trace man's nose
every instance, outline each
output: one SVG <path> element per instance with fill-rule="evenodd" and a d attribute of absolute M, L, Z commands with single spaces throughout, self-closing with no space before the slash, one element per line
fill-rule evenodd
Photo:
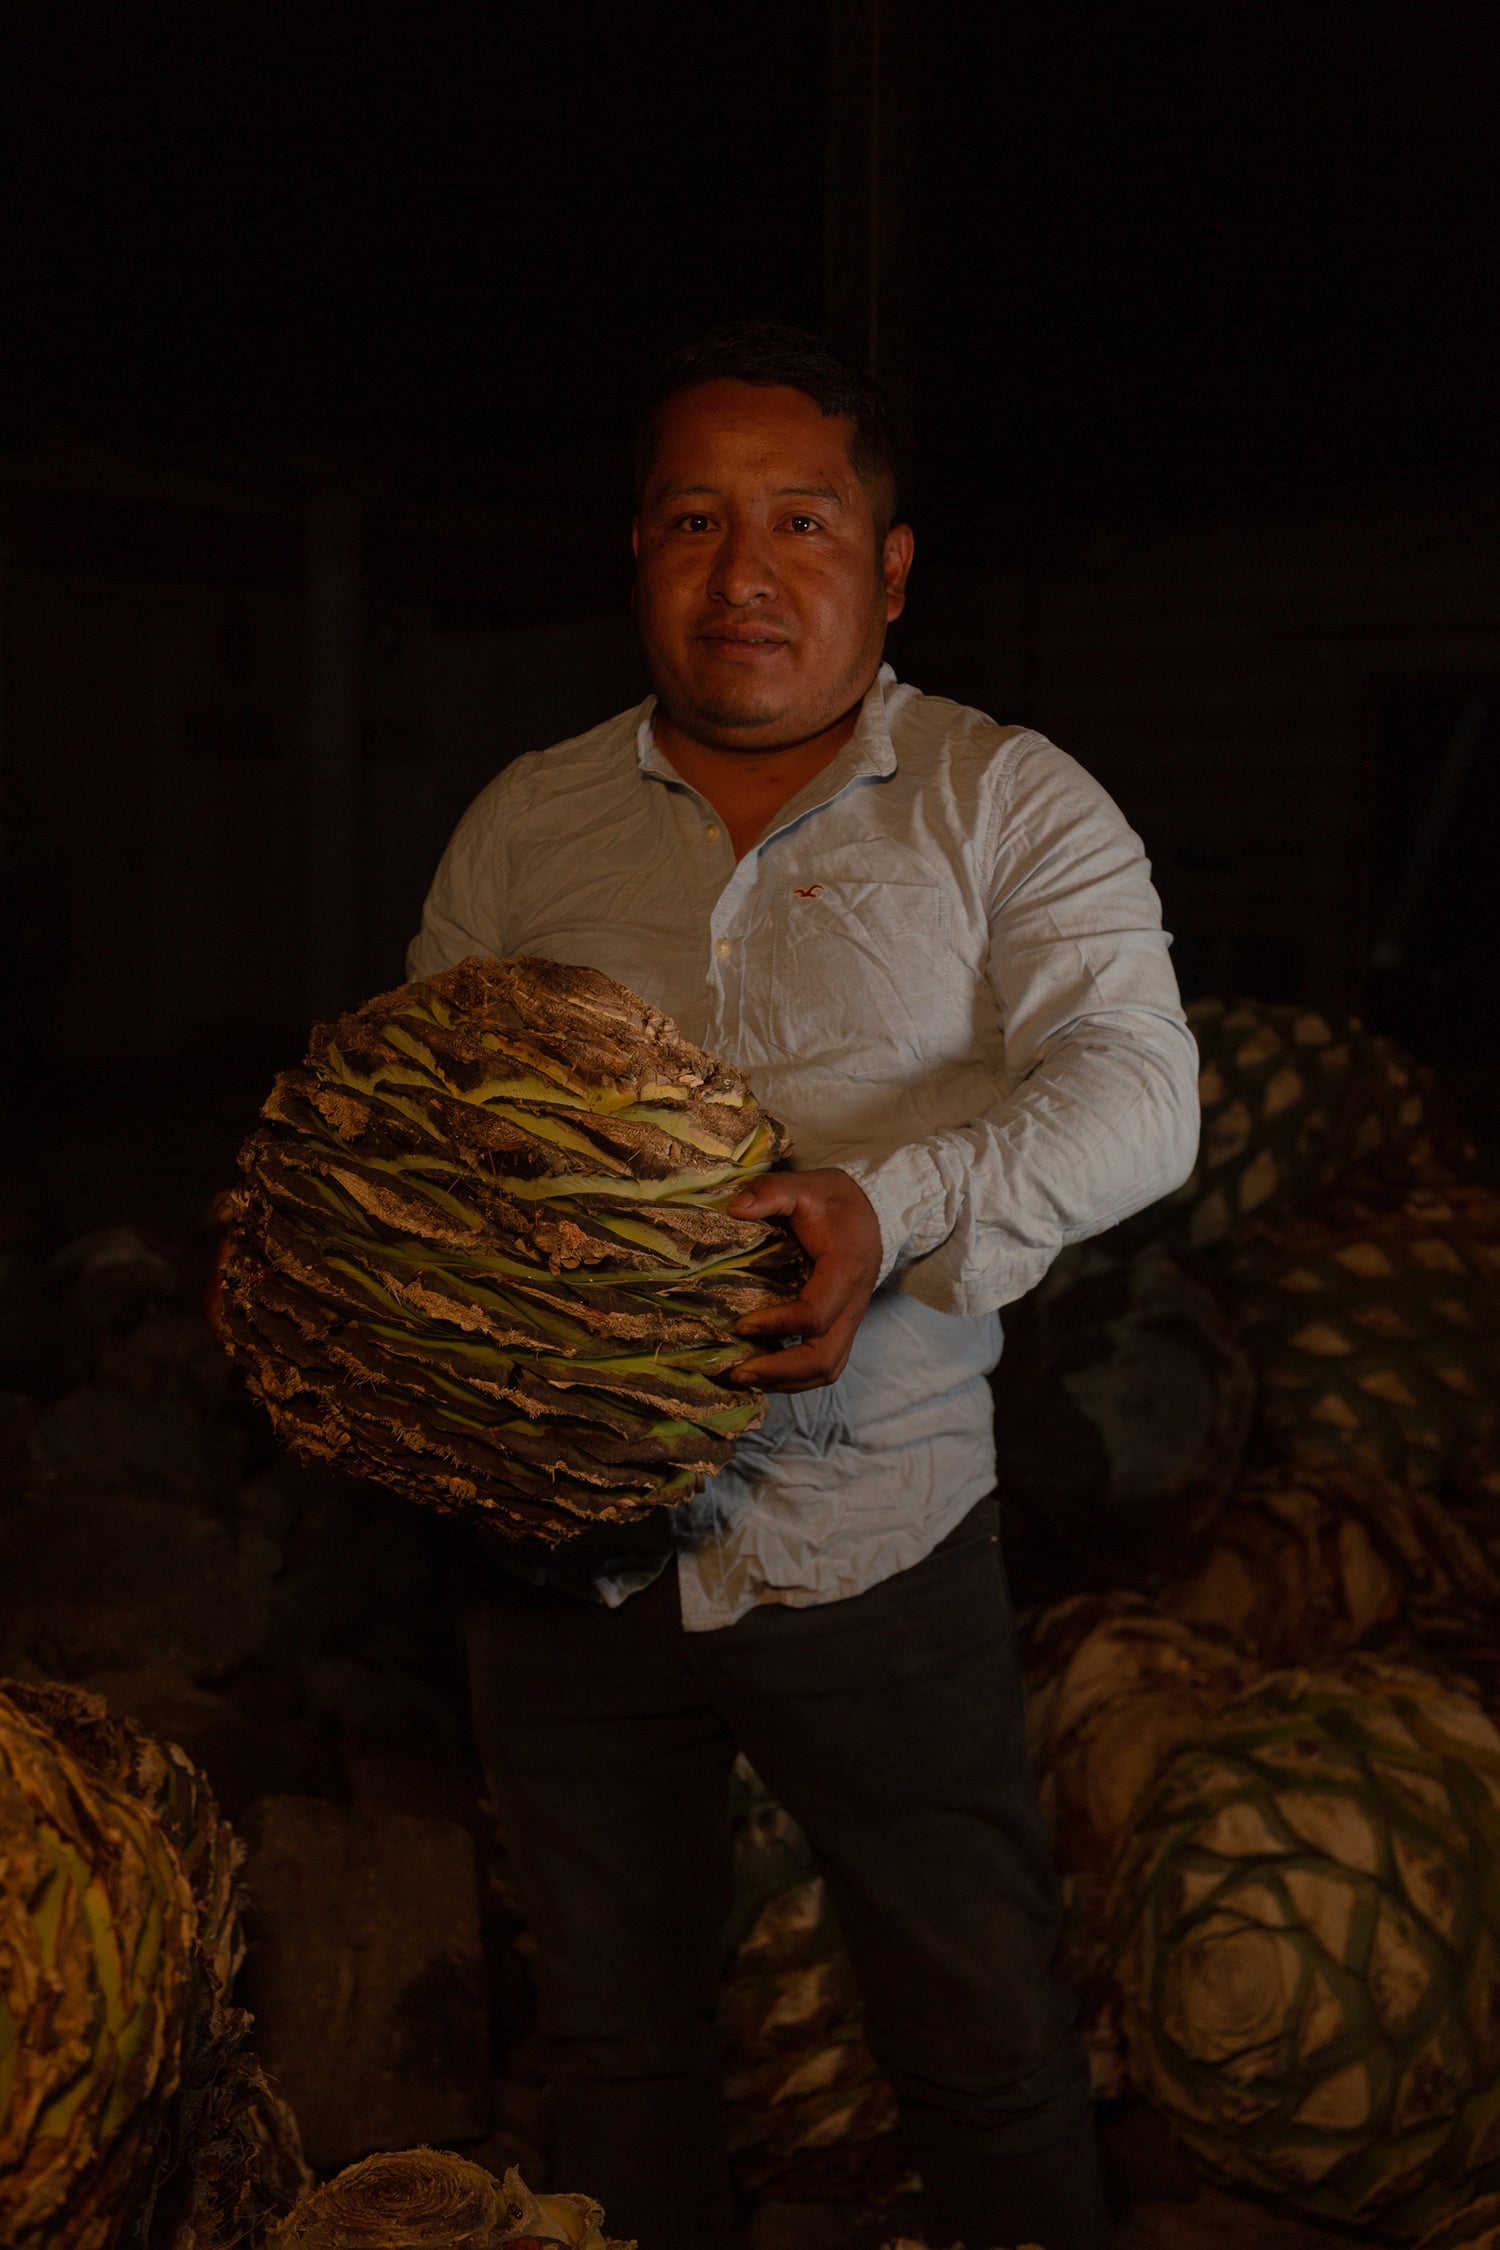
<path fill-rule="evenodd" d="M 727 524 L 717 547 L 708 587 L 710 597 L 735 607 L 774 597 L 777 589 L 776 573 L 766 546 L 755 525 Z"/>

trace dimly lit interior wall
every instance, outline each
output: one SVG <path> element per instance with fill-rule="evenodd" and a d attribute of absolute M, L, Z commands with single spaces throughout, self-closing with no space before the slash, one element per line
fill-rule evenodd
<path fill-rule="evenodd" d="M 1149 842 L 1188 990 L 1241 990 L 1357 1009 L 1371 1002 L 1370 959 L 1389 889 L 1393 826 L 1409 828 L 1441 766 L 1456 692 L 1500 683 L 1500 563 L 1483 510 L 1451 509 L 1085 536 L 994 573 L 919 568 L 894 660 L 918 684 L 1043 728 L 1101 776 Z M 178 547 L 142 542 L 135 575 L 101 545 L 106 516 L 119 540 L 118 502 L 98 504 L 94 557 L 86 555 L 87 496 L 73 495 L 74 553 L 49 559 L 19 510 L 9 543 L 5 701 L 10 767 L 30 824 L 31 970 L 62 1041 L 85 1021 L 101 1054 L 219 1043 L 251 1027 L 288 1036 L 324 1003 L 311 987 L 308 886 L 328 887 L 308 855 L 309 823 L 333 818 L 308 781 L 312 726 L 305 502 L 220 512 L 211 572 L 199 513 L 180 507 Z M 477 512 L 458 525 L 417 508 L 364 544 L 348 692 L 357 718 L 347 838 L 353 866 L 345 998 L 395 981 L 433 866 L 462 807 L 508 758 L 581 730 L 644 692 L 622 587 L 604 608 L 597 568 L 585 572 L 584 612 L 507 621 L 505 588 L 485 582 Z M 1395 796 L 1384 732 L 1397 705 L 1406 714 Z M 434 564 L 434 522 L 449 544 Z M 444 601 L 441 579 L 468 589 Z"/>
<path fill-rule="evenodd" d="M 461 809 L 507 759 L 588 726 L 641 691 L 626 611 L 603 611 L 586 568 L 580 615 L 528 615 L 449 532 L 444 565 L 464 594 L 447 600 L 421 520 L 383 524 L 355 598 L 356 630 L 346 655 L 314 654 L 305 502 L 226 505 L 226 496 L 140 508 L 132 541 L 129 502 L 104 489 L 67 493 L 67 542 L 32 484 L 0 480 L 0 522 L 6 522 L 4 696 L 9 844 L 15 872 L 13 964 L 46 1048 L 76 1062 L 82 1025 L 95 1056 L 228 1048 L 236 1038 L 297 1039 L 309 1016 L 397 981 L 432 870 Z M 319 697 L 347 695 L 354 714 L 353 764 L 343 800 L 317 782 Z M 339 925 L 311 944 L 311 898 L 328 921 L 330 830 L 342 817 L 353 879 Z M 332 988 L 313 990 L 330 943 L 342 968 Z M 328 663 L 347 663 L 351 678 L 328 684 Z"/>
<path fill-rule="evenodd" d="M 643 692 L 626 606 L 627 438 L 638 380 L 660 349 L 726 315 L 817 321 L 888 380 L 907 445 L 919 560 L 895 658 L 920 685 L 1044 727 L 1111 786 L 1152 850 L 1185 984 L 1360 1006 L 1441 1061 L 1467 1063 L 1499 1010 L 1486 882 L 1462 856 L 1495 799 L 1497 630 L 1494 393 L 1495 21 L 1481 12 L 985 10 L 962 20 L 900 0 L 822 0 L 748 48 L 686 5 L 431 17 L 422 33 L 311 6 L 270 38 L 257 18 L 182 17 L 183 34 L 42 10 L 25 26 L 5 88 L 25 111 L 11 143 L 29 182 L 1 248 L 18 347 L 0 373 L 0 730 L 4 737 L 5 956 L 43 1045 L 121 1054 L 237 1040 L 248 1023 L 290 1038 L 313 1011 L 392 979 L 440 844 L 464 803 L 507 757 L 590 724 Z M 1422 901 L 1426 966 L 1381 984 L 1370 957 L 1464 708 L 1481 695 L 1490 713 Z M 357 581 L 348 658 L 313 623 L 311 518 L 348 506 Z"/>
<path fill-rule="evenodd" d="M 1454 723 L 1454 697 L 1492 696 L 1477 767 L 1494 770 L 1500 713 L 1500 558 L 1484 508 L 1233 523 L 1174 532 L 1099 533 L 995 575 L 948 573 L 914 589 L 911 618 L 897 629 L 900 665 L 920 686 L 957 695 L 1047 732 L 1105 781 L 1148 842 L 1186 990 L 1241 992 L 1362 1010 L 1381 1000 L 1370 962 L 1402 854 L 1436 785 Z M 1447 857 L 1491 804 L 1476 775 L 1447 832 Z M 1420 906 L 1429 911 L 1444 883 L 1440 858 Z M 1477 1002 L 1471 1003 L 1470 1045 L 1489 1036 Z M 1481 958 L 1483 895 L 1468 898 Z M 1491 977 L 1491 1008 L 1500 1012 L 1500 977 Z"/>

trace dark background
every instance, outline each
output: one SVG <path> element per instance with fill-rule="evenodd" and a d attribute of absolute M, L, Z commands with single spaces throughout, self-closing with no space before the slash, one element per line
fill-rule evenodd
<path fill-rule="evenodd" d="M 47 8 L 22 29 L 10 145 L 18 171 L 9 224 L 25 319 L 14 412 L 34 430 L 64 421 L 127 439 L 314 450 L 462 491 L 472 477 L 623 444 L 639 375 L 666 343 L 709 322 L 750 311 L 817 324 L 822 316 L 826 26 L 820 7 L 785 8 L 739 32 L 714 9 L 531 6 L 305 7 Z M 629 498 L 604 483 L 595 505 L 616 511 Z"/>
<path fill-rule="evenodd" d="M 20 434 L 68 427 L 127 441 L 309 448 L 447 483 L 622 445 L 640 372 L 664 345 L 742 313 L 823 322 L 830 116 L 829 10 L 810 4 L 739 17 L 689 5 L 335 7 L 50 5 L 11 27 L 6 233 L 9 427 Z M 991 557 L 1013 529 L 1013 514 L 1168 517 L 1494 488 L 1500 456 L 1493 388 L 1497 133 L 1494 11 L 1449 3 L 1433 7 L 1023 8 L 882 11 L 886 303 L 876 354 L 908 406 L 923 533 L 944 556 Z M 870 9 L 833 11 L 856 51 Z"/>
<path fill-rule="evenodd" d="M 1497 1115 L 1500 607 L 1495 386 L 1499 35 L 1484 6 L 990 7 L 980 19 L 892 0 L 729 13 L 683 6 L 309 5 L 49 6 L 9 20 L 4 63 L 0 549 L 7 956 L 28 1073 L 110 1068 L 111 1084 L 250 1085 L 323 1009 L 392 980 L 434 858 L 461 805 L 506 757 L 585 726 L 643 692 L 625 605 L 629 434 L 638 384 L 662 349 L 722 317 L 769 314 L 820 327 L 888 381 L 905 435 L 919 562 L 893 655 L 918 684 L 1045 727 L 1102 775 L 1152 848 L 1185 986 L 1362 1011 L 1441 1065 L 1483 1132 Z"/>

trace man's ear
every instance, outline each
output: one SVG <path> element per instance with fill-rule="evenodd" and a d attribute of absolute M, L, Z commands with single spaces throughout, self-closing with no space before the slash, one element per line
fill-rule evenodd
<path fill-rule="evenodd" d="M 631 535 L 632 554 L 638 562 L 639 556 L 640 534 L 639 517 L 632 518 Z"/>
<path fill-rule="evenodd" d="M 894 621 L 904 609 L 907 581 L 914 553 L 914 537 L 911 527 L 903 522 L 892 526 L 885 538 L 882 559 L 882 576 L 885 590 L 887 622 Z"/>

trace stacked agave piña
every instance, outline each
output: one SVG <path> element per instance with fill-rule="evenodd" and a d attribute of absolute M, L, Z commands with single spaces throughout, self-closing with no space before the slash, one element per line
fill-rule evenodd
<path fill-rule="evenodd" d="M 178 1749 L 158 1744 L 80 1689 L 8 1683 L 0 1697 L 0 2240 L 17 2250 L 108 2250 L 129 2231 L 155 2225 L 149 2239 L 219 2250 L 253 2237 L 307 2182 L 292 2120 L 267 2087 L 245 2046 L 250 2017 L 223 2004 L 240 1952 L 235 1885 L 239 1848 L 197 1771 Z"/>
<path fill-rule="evenodd" d="M 194 1994 L 197 1917 L 192 1887 L 179 1854 L 161 1823 L 129 1787 L 108 1785 L 8 1695 L 0 1695 L 0 1822 L 4 1867 L 0 1901 L 0 2008 L 14 2031 L 6 2043 L 0 2123 L 0 2239 L 11 2245 L 66 2245 L 68 2250 L 105 2250 L 132 2214 L 150 2183 L 160 2111 L 176 2090 L 185 2021 Z"/>
<path fill-rule="evenodd" d="M 1074 1915 L 1065 1943 L 1099 2090 L 1122 2091 L 1124 2068 L 1180 2135 L 1229 2181 L 1292 2199 L 1312 2212 L 1405 2239 L 1500 2177 L 1500 1739 L 1483 1706 L 1500 1710 L 1500 1469 L 1500 1198 L 1457 1180 L 1473 1153 L 1443 1127 L 1431 1077 L 1387 1042 L 1304 1011 L 1212 1002 L 1189 1010 L 1202 1058 L 1203 1144 L 1186 1187 L 1120 1231 L 1119 1241 L 1188 1255 L 1231 1316 L 1260 1392 L 1248 1471 L 1192 1524 L 1198 1535 L 1116 1566 L 1151 1594 L 1076 1595 L 1028 1620 L 1023 1635 L 1034 1759 Z M 1119 1416 L 1110 1469 L 1129 1459 L 1137 1423 Z M 1069 1385 L 1094 1374 L 1072 1338 Z"/>
<path fill-rule="evenodd" d="M 1500 1197 L 1483 1188 L 1448 1187 L 1389 1198 L 1347 1197 L 1252 1230 L 1232 1259 L 1231 1277 L 1248 1347 L 1262 1382 L 1262 1414 L 1268 1434 L 1290 1457 L 1306 1461 L 1349 1460 L 1399 1482 L 1433 1485 L 1446 1475 L 1480 1487 L 1500 1419 Z"/>
<path fill-rule="evenodd" d="M 1028 1701 L 1028 1736 L 1042 1807 L 1049 1820 L 1060 1865 L 1069 1871 L 1095 1868 L 1111 1861 L 1168 1756 L 1247 1685 L 1247 1669 L 1234 1647 L 1159 1612 L 1140 1596 L 1122 1593 L 1075 1596 L 1028 1623 L 1022 1662 L 1032 1686 Z"/>
<path fill-rule="evenodd" d="M 229 1202 L 230 1242 L 221 1277 L 218 1323 L 286 1441 L 444 1508 L 478 1510 L 504 1534 L 556 1542 L 593 1523 L 627 1524 L 693 1493 L 764 1413 L 764 1397 L 722 1381 L 751 1348 L 734 1334 L 740 1316 L 796 1289 L 802 1256 L 783 1229 L 728 1216 L 731 1194 L 786 1153 L 787 1139 L 737 1070 L 683 1041 L 671 1022 L 603 973 L 538 959 L 474 959 L 388 994 L 314 1032 L 304 1067 L 280 1075 L 241 1157 L 243 1183 Z"/>
<path fill-rule="evenodd" d="M 1315 2214 L 1407 2240 L 1477 2187 L 1500 2148 L 1500 1735 L 1473 1700 L 1440 1687 L 1431 1677 L 1355 1656 L 1336 1674 L 1277 1672 L 1218 1713 L 1169 1762 L 1119 1861 L 1114 1896 L 1133 2078 L 1189 2145 L 1229 2181 L 1284 2197 Z"/>
<path fill-rule="evenodd" d="M 310 2194 L 269 2236 L 269 2250 L 432 2250 L 538 2250 L 554 2244 L 561 2250 L 612 2250 L 601 2230 L 604 2211 L 591 2197 L 574 2193 L 533 2195 L 513 2167 L 500 2182 L 476 2163 L 451 2153 L 420 2147 L 375 2155 L 348 2168 Z"/>
<path fill-rule="evenodd" d="M 1433 1075 L 1392 1043 L 1348 1018 L 1332 1021 L 1310 1010 L 1255 1002 L 1203 999 L 1186 1011 L 1199 1050 L 1202 1129 L 1198 1161 L 1187 1183 L 1144 1215 L 1140 1227 L 1165 1233 L 1195 1252 L 1219 1246 L 1252 1214 L 1301 1202 L 1355 1169 L 1410 1180 L 1441 1173 L 1447 1158 L 1472 1153 L 1443 1118 Z"/>
<path fill-rule="evenodd" d="M 1464 1674 L 1498 1593 L 1494 1567 L 1474 1533 L 1429 1495 L 1344 1469 L 1258 1471 L 1241 1481 L 1220 1518 L 1210 1550 L 1193 1571 L 1159 1588 L 1153 1602 L 1128 1592 L 1073 1596 L 1026 1621 L 1022 1658 L 1029 1686 L 1028 1730 L 1039 1787 L 1071 1911 L 1064 1942 L 1098 2090 L 1117 2093 L 1123 2069 L 1114 1950 L 1107 1909 L 1112 1868 L 1159 1773 L 1175 1750 L 1264 1671 L 1287 1665 L 1338 1662 L 1376 1632 L 1393 1638 L 1401 1621 L 1442 1622 L 1452 1643 L 1449 1671 Z"/>
<path fill-rule="evenodd" d="M 1081 2028 L 1096 2094 L 1113 2097 L 1123 2091 L 1124 2056 L 1108 1907 L 1110 1872 L 1131 1825 L 1169 1755 L 1247 1685 L 1247 1668 L 1231 1644 L 1160 1613 L 1138 1594 L 1122 1591 L 1073 1596 L 1028 1621 L 1022 1635 L 1022 1663 L 1028 1685 L 1027 1728 L 1040 1805 L 1051 1831 L 1068 1913 L 1063 1939 L 1063 1962 L 1079 1999 Z"/>
<path fill-rule="evenodd" d="M 1496 1565 L 1471 1527 L 1430 1492 L 1347 1467 L 1318 1465 L 1257 1470 L 1238 1484 L 1215 1529 L 1213 1546 L 1195 1570 L 1160 1589 L 1158 1605 L 1188 1626 L 1222 1633 L 1264 1669 L 1334 1660 L 1406 1619 L 1436 1630 L 1468 1623 L 1473 1631 L 1500 1594 Z"/>
<path fill-rule="evenodd" d="M 730 1934 L 731 1958 L 719 1994 L 726 2043 L 730 2149 L 741 2186 L 772 2191 L 789 2175 L 817 2166 L 822 2186 L 857 2180 L 896 2121 L 894 2098 L 863 2038 L 860 1998 L 818 1864 L 801 1830 L 741 1758 L 734 1776 L 734 1910 Z"/>

